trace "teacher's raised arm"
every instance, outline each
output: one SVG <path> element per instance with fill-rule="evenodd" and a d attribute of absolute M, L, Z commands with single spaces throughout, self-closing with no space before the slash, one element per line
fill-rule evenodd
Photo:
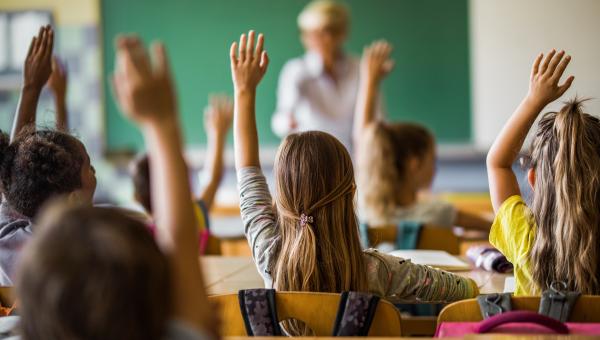
<path fill-rule="evenodd" d="M 304 55 L 288 61 L 284 66 L 279 77 L 277 107 L 276 111 L 272 118 L 272 130 L 282 138 L 293 132 L 312 130 L 318 130 L 330 133 L 336 137 L 351 151 L 352 147 L 352 132 L 359 80 L 359 59 L 345 52 L 344 47 L 350 28 L 349 8 L 339 2 L 330 0 L 316 0 L 308 4 L 299 15 L 298 24 L 302 43 L 306 51 Z"/>

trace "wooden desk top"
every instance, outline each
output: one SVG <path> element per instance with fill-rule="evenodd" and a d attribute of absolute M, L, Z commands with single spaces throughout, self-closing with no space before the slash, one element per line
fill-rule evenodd
<path fill-rule="evenodd" d="M 263 281 L 257 270 L 252 258 L 248 257 L 233 257 L 205 256 L 201 258 L 208 294 L 212 295 L 219 294 L 236 293 L 239 289 L 259 288 L 264 287 Z M 512 276 L 511 274 L 502 274 L 484 271 L 479 269 L 473 269 L 475 270 L 455 273 L 458 275 L 471 278 L 477 283 L 481 294 L 499 293 L 503 292 L 505 279 Z"/>

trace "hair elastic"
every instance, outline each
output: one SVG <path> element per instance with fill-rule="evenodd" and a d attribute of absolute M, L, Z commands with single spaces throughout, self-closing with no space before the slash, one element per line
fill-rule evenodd
<path fill-rule="evenodd" d="M 300 224 L 303 228 L 304 227 L 309 223 L 313 223 L 314 221 L 313 216 L 308 216 L 303 213 L 302 213 L 300 217 Z"/>

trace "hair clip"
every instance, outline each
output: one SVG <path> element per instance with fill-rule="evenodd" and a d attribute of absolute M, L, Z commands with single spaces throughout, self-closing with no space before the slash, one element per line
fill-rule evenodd
<path fill-rule="evenodd" d="M 304 214 L 301 214 L 300 219 L 300 225 L 303 227 L 307 225 L 309 223 L 313 223 L 314 219 L 313 220 L 313 216 L 308 216 Z"/>

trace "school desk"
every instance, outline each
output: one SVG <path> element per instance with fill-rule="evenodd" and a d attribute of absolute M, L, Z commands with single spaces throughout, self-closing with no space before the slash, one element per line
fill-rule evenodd
<path fill-rule="evenodd" d="M 242 257 L 205 256 L 201 258 L 207 289 L 209 294 L 224 294 L 237 292 L 242 289 L 257 288 L 264 287 L 264 283 L 257 270 L 252 258 Z M 478 285 L 481 294 L 499 293 L 504 292 L 505 279 L 513 276 L 510 274 L 504 274 L 489 272 L 478 269 L 473 269 L 469 271 L 456 272 L 457 275 L 473 279 Z"/>

